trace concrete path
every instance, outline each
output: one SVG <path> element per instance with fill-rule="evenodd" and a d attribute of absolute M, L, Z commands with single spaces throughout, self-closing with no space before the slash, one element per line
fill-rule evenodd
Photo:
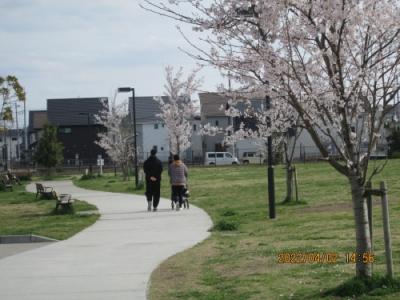
<path fill-rule="evenodd" d="M 44 185 L 53 186 L 58 193 L 70 193 L 74 198 L 84 200 L 97 206 L 102 217 L 93 225 L 67 240 L 0 259 L 0 299 L 21 300 L 25 299 L 40 300 L 72 300 L 76 299 L 89 300 L 115 300 L 124 299 L 137 300 L 146 299 L 146 291 L 151 272 L 165 259 L 196 244 L 209 236 L 208 230 L 212 224 L 210 219 L 204 211 L 193 206 L 189 210 L 171 211 L 169 200 L 161 200 L 158 212 L 147 212 L 147 204 L 143 196 L 93 191 L 77 188 L 70 181 L 44 182 Z M 34 191 L 34 186 L 30 185 L 27 190 Z"/>

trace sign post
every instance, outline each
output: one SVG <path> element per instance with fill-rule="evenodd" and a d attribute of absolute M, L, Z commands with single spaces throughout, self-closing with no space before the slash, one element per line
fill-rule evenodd
<path fill-rule="evenodd" d="M 98 167 L 99 165 L 99 170 L 100 170 L 99 174 L 102 175 L 103 175 L 103 170 L 102 168 L 104 164 L 104 158 L 103 160 L 101 155 L 98 155 L 97 164 Z"/>

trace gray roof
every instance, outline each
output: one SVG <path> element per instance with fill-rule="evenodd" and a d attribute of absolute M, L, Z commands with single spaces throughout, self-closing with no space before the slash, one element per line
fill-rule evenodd
<path fill-rule="evenodd" d="M 108 97 L 97 97 L 93 98 L 75 98 L 53 99 L 47 99 L 47 110 L 48 120 L 50 124 L 57 126 L 89 125 L 96 124 L 94 117 L 96 115 L 105 108 L 104 103 L 108 103 Z"/>
<path fill-rule="evenodd" d="M 153 96 L 148 96 L 144 97 L 135 97 L 136 120 L 136 123 L 139 124 L 157 122 L 161 122 L 161 119 L 159 117 L 155 116 L 161 112 L 161 111 L 159 107 L 159 104 L 155 101 Z M 132 112 L 132 97 L 130 97 L 129 100 L 129 111 Z M 164 100 L 169 98 L 165 97 L 162 97 Z"/>
<path fill-rule="evenodd" d="M 200 102 L 201 106 L 201 115 L 204 117 L 218 117 L 225 116 L 225 108 L 229 100 L 228 98 L 221 95 L 217 93 L 199 93 Z M 260 110 L 265 107 L 263 104 L 265 100 L 261 99 L 254 99 L 250 100 L 252 108 L 256 110 Z M 242 112 L 248 107 L 248 104 L 244 102 L 239 102 L 235 104 L 237 109 Z M 224 108 L 221 110 L 221 106 Z"/>
<path fill-rule="evenodd" d="M 228 99 L 224 97 L 217 93 L 199 93 L 199 96 L 201 108 L 201 116 L 206 117 L 226 116 L 224 110 L 220 110 L 221 105 L 225 107 L 225 106 L 228 102 Z"/>

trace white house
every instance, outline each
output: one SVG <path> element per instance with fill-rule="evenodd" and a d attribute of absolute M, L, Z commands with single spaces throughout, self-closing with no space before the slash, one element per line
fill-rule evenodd
<path fill-rule="evenodd" d="M 0 149 L 2 149 L 1 156 L 1 164 L 4 166 L 7 162 L 7 166 L 10 166 L 10 162 L 19 161 L 21 157 L 21 153 L 22 153 L 21 149 L 23 142 L 23 130 L 19 129 L 18 131 L 15 129 L 10 129 L 0 133 Z"/>
<path fill-rule="evenodd" d="M 150 154 L 151 149 L 156 148 L 157 150 L 157 155 L 160 160 L 167 162 L 170 154 L 170 149 L 168 139 L 168 132 L 166 127 L 162 120 L 158 117 L 156 115 L 160 113 L 159 104 L 153 99 L 155 98 L 150 96 L 148 97 L 135 97 L 136 122 L 138 153 L 138 158 L 140 162 L 143 162 Z M 193 127 L 192 146 L 184 153 L 182 158 L 188 161 L 195 161 L 198 157 L 202 158 L 201 143 L 201 137 L 197 134 L 200 124 L 200 118 L 194 118 L 191 122 Z M 131 118 L 133 110 L 132 99 L 130 97 L 129 106 L 129 110 L 131 113 Z"/>

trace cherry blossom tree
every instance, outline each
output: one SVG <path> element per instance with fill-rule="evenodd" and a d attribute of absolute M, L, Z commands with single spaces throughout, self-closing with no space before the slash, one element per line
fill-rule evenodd
<path fill-rule="evenodd" d="M 351 191 L 355 224 L 356 242 L 355 251 L 359 254 L 371 252 L 371 244 L 368 226 L 367 206 L 364 198 L 365 184 L 379 171 L 379 167 L 369 171 L 369 158 L 378 141 L 385 116 L 393 107 L 393 99 L 400 89 L 395 79 L 400 70 L 400 25 L 398 17 L 400 13 L 400 4 L 398 0 L 274 0 L 250 0 L 246 1 L 228 0 L 212 0 L 208 1 L 188 0 L 182 1 L 172 0 L 159 3 L 146 0 L 147 9 L 190 25 L 196 31 L 208 34 L 202 46 L 187 39 L 194 48 L 191 55 L 220 69 L 222 73 L 229 73 L 245 89 L 250 90 L 261 85 L 265 93 L 271 97 L 273 106 L 284 111 L 288 107 L 295 110 L 305 128 L 323 156 L 335 170 L 346 177 Z M 371 264 L 356 263 L 356 275 L 363 278 L 372 276 Z M 273 129 L 276 119 L 271 117 L 271 127 L 265 129 L 266 134 Z M 334 158 L 328 147 L 334 147 L 340 161 Z"/>
<path fill-rule="evenodd" d="M 231 102 L 229 100 L 225 114 L 232 118 L 240 118 L 243 120 L 250 120 L 252 127 L 246 126 L 246 121 L 240 123 L 239 129 L 236 130 L 231 126 L 225 129 L 214 127 L 210 125 L 202 129 L 204 134 L 213 135 L 218 132 L 225 134 L 224 142 L 231 145 L 245 139 L 252 141 L 266 158 L 268 137 L 273 134 L 272 144 L 275 153 L 279 152 L 283 154 L 286 172 L 286 196 L 283 202 L 291 202 L 293 199 L 293 187 L 296 186 L 296 196 L 298 195 L 297 190 L 297 182 L 295 182 L 295 166 L 293 163 L 294 153 L 297 141 L 303 129 L 299 118 L 296 112 L 290 106 L 284 109 L 280 107 L 275 107 L 266 109 L 267 103 L 261 103 L 265 100 L 255 100 L 262 105 L 252 105 L 252 100 L 242 101 L 238 100 L 237 95 L 231 95 Z M 241 102 L 246 105 L 245 109 L 240 110 L 237 106 Z M 273 128 L 270 123 L 271 118 L 275 119 Z M 254 97 L 261 96 L 256 94 L 249 94 Z M 249 95 L 242 94 L 241 97 L 248 97 Z"/>
<path fill-rule="evenodd" d="M 180 154 L 191 146 L 191 138 L 193 131 L 190 120 L 194 115 L 196 110 L 190 97 L 200 86 L 200 81 L 196 79 L 196 71 L 193 71 L 185 80 L 183 77 L 183 70 L 181 67 L 174 75 L 174 68 L 168 65 L 165 69 L 166 78 L 165 91 L 165 97 L 157 97 L 153 98 L 159 103 L 161 113 L 157 114 L 164 122 L 168 132 L 168 136 L 170 151 L 173 154 Z"/>
<path fill-rule="evenodd" d="M 114 96 L 114 98 L 109 107 L 108 102 L 103 102 L 104 109 L 97 115 L 95 116 L 98 123 L 104 126 L 108 131 L 98 133 L 99 141 L 95 142 L 104 149 L 113 162 L 120 166 L 123 174 L 123 180 L 127 180 L 129 177 L 129 167 L 134 157 L 133 134 L 132 124 L 129 119 L 128 103 L 127 101 L 117 104 Z"/>

